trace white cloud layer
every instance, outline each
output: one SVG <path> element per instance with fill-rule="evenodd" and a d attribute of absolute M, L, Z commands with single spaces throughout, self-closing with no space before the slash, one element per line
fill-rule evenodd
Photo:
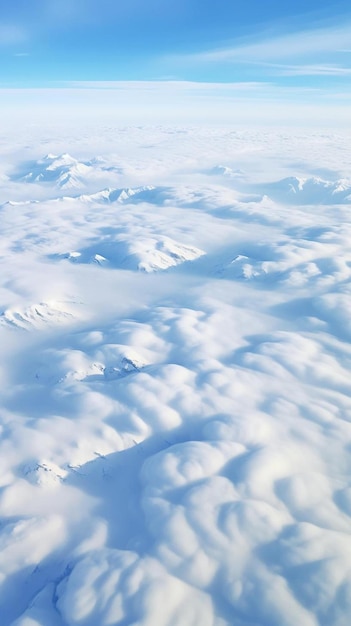
<path fill-rule="evenodd" d="M 0 157 L 0 388 L 0 578 L 1 626 L 243 626 L 347 626 L 351 609 L 351 494 L 350 485 L 351 405 L 349 376 L 351 363 L 350 131 L 224 127 L 115 125 L 99 109 L 94 122 L 37 124 L 3 129 Z"/>

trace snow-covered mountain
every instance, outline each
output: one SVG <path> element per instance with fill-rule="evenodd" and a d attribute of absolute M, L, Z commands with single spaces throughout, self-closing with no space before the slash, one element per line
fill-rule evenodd
<path fill-rule="evenodd" d="M 84 188 L 91 180 L 96 181 L 109 175 L 113 175 L 117 176 L 121 171 L 118 167 L 107 162 L 101 157 L 95 157 L 89 160 L 79 160 L 67 153 L 57 155 L 49 153 L 42 158 L 27 164 L 21 165 L 12 176 L 16 181 L 43 184 L 53 184 L 60 189 L 71 191 Z"/>
<path fill-rule="evenodd" d="M 143 201 L 147 202 L 152 196 L 152 193 L 155 188 L 149 185 L 135 188 L 126 188 L 118 189 L 108 188 L 92 194 L 84 194 L 78 197 L 80 200 L 84 201 L 97 203 L 116 202 L 121 202 L 119 203 L 134 201 Z"/>
<path fill-rule="evenodd" d="M 275 200 L 293 204 L 333 204 L 351 202 L 351 179 L 341 179 L 334 181 L 324 180 L 318 177 L 301 177 L 291 176 L 282 180 L 265 185 L 261 187 L 264 192 Z"/>
<path fill-rule="evenodd" d="M 53 301 L 49 302 L 41 302 L 22 308 L 11 307 L 6 309 L 0 313 L 0 326 L 6 326 L 26 329 L 41 328 L 47 325 L 53 325 L 71 323 L 79 314 L 79 307 L 78 303 L 70 302 L 58 302 Z"/>
<path fill-rule="evenodd" d="M 68 154 L 57 155 L 49 154 L 42 159 L 33 164 L 32 170 L 22 176 L 22 180 L 28 182 L 36 182 L 41 183 L 54 182 L 58 187 L 63 189 L 78 188 L 82 186 L 82 180 L 89 175 L 92 167 L 90 163 L 86 163 L 80 162 Z"/>
<path fill-rule="evenodd" d="M 194 260 L 205 254 L 202 250 L 194 247 L 179 243 L 168 237 L 161 236 L 135 240 L 131 238 L 112 241 L 101 241 L 80 251 L 75 251 L 62 255 L 65 258 L 74 263 L 94 263 L 102 266 L 111 267 L 118 267 L 133 270 L 138 270 L 149 272 L 167 269 L 178 265 L 185 262 Z"/>

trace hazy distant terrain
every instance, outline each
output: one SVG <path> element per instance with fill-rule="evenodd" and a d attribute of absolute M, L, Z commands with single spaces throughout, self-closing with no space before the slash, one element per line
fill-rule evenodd
<path fill-rule="evenodd" d="M 350 136 L 334 132 L 159 126 L 86 126 L 73 128 L 28 126 L 25 135 L 3 128 L 0 147 L 0 482 L 0 626 L 348 626 L 351 612 L 351 454 L 351 314 L 351 175 Z"/>

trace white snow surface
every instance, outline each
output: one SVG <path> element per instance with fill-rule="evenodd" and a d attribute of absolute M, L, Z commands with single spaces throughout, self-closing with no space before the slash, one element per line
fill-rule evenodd
<path fill-rule="evenodd" d="M 108 127 L 90 128 L 29 127 L 22 135 L 10 128 L 2 131 L 0 151 L 0 383 L 0 626 L 348 626 L 351 613 L 351 181 L 350 137 L 331 132 L 187 127 Z"/>

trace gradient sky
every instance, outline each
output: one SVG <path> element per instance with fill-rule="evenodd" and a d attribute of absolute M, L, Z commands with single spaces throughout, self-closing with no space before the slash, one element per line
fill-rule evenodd
<path fill-rule="evenodd" d="M 263 82 L 281 86 L 339 88 L 349 83 L 351 75 L 351 9 L 349 0 L 332 2 L 307 0 L 219 0 L 0 0 L 0 82 L 2 86 L 41 86 L 79 81 L 160 80 L 185 80 L 209 82 Z"/>

